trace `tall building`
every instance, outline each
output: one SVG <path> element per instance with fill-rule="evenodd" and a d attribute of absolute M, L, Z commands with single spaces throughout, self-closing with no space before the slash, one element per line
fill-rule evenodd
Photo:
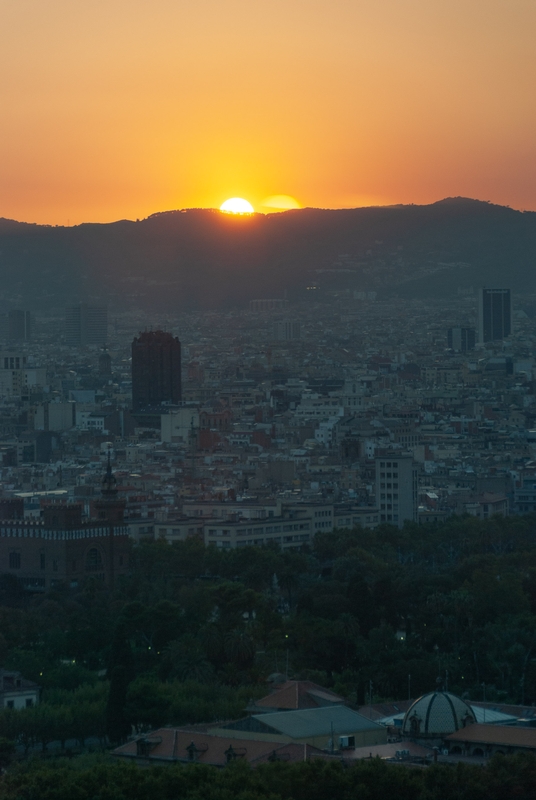
<path fill-rule="evenodd" d="M 108 332 L 107 310 L 105 306 L 95 306 L 84 303 L 79 303 L 66 309 L 66 318 L 65 331 L 67 344 L 71 346 L 103 345 L 107 342 Z"/>
<path fill-rule="evenodd" d="M 459 327 L 448 329 L 447 336 L 448 344 L 448 348 L 458 352 L 466 352 L 475 348 L 476 338 L 476 331 L 472 328 Z"/>
<path fill-rule="evenodd" d="M 418 488 L 417 467 L 411 454 L 389 453 L 385 455 L 379 456 L 375 458 L 376 474 L 376 504 L 380 512 L 380 522 L 392 524 L 402 528 L 405 521 L 417 521 L 418 507 Z"/>
<path fill-rule="evenodd" d="M 297 340 L 301 338 L 301 334 L 300 323 L 287 320 L 285 321 L 278 321 L 274 323 L 274 327 L 273 336 L 275 340 L 282 341 L 286 341 Z"/>
<path fill-rule="evenodd" d="M 181 400 L 181 346 L 177 337 L 173 337 L 171 333 L 159 330 L 142 333 L 132 342 L 132 389 L 133 409 L 137 411 L 166 402 L 176 403 Z"/>
<path fill-rule="evenodd" d="M 11 341 L 29 341 L 31 338 L 31 312 L 18 309 L 13 309 L 8 312 L 8 339 Z"/>
<path fill-rule="evenodd" d="M 112 377 L 112 360 L 108 352 L 104 349 L 100 355 L 98 364 L 99 374 L 104 377 Z"/>
<path fill-rule="evenodd" d="M 512 302 L 510 289 L 501 289 L 481 288 L 479 292 L 478 319 L 478 338 L 480 345 L 487 342 L 503 340 L 512 333 Z"/>

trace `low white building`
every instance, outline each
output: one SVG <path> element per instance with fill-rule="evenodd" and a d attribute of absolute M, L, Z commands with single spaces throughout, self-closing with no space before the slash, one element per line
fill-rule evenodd
<path fill-rule="evenodd" d="M 19 672 L 0 669 L 0 708 L 19 710 L 37 705 L 39 701 L 40 687 L 33 682 L 25 679 Z"/>

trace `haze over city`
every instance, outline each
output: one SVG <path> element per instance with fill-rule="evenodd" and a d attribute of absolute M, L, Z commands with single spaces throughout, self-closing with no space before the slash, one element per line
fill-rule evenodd
<path fill-rule="evenodd" d="M 278 0 L 263 4 L 236 0 L 93 0 L 3 0 L 0 4 L 0 792 L 1 800 L 357 800 L 499 800 L 535 797 L 536 778 L 536 103 L 536 0 Z"/>
<path fill-rule="evenodd" d="M 536 131 L 536 111 L 533 96 L 536 68 L 533 34 L 536 27 L 536 5 L 530 0 L 387 0 L 373 3 L 362 0 L 278 0 L 266 5 L 237 0 L 179 3 L 174 0 L 97 0 L 90 4 L 59 0 L 5 0 L 0 11 L 2 134 L 0 148 L 0 216 L 25 221 L 60 225 L 142 218 L 154 212 L 177 208 L 218 207 L 229 197 L 243 197 L 260 213 L 273 211 L 266 198 L 286 194 L 303 206 L 330 208 L 432 202 L 448 196 L 466 196 L 523 209 L 536 209 L 534 143 Z"/>

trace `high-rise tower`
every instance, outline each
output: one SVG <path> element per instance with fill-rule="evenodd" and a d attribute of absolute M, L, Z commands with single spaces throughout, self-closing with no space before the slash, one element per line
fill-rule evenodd
<path fill-rule="evenodd" d="M 132 388 L 133 410 L 137 411 L 166 402 L 176 403 L 181 400 L 181 346 L 178 338 L 167 332 L 157 330 L 143 333 L 132 342 Z"/>
<path fill-rule="evenodd" d="M 512 333 L 512 305 L 510 289 L 501 289 L 481 288 L 479 292 L 478 301 L 478 338 L 480 345 L 487 342 L 503 340 Z"/>
<path fill-rule="evenodd" d="M 65 333 L 67 344 L 71 346 L 104 345 L 108 339 L 107 330 L 108 325 L 107 318 L 107 310 L 105 306 L 95 306 L 84 303 L 79 303 L 66 309 Z"/>
<path fill-rule="evenodd" d="M 8 312 L 8 337 L 10 341 L 29 341 L 31 338 L 31 312 L 18 309 L 13 309 Z"/>

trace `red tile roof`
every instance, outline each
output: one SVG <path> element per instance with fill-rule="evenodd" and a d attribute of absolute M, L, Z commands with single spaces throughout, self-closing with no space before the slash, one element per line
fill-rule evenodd
<path fill-rule="evenodd" d="M 303 761 L 313 756 L 323 756 L 323 751 L 309 745 L 297 743 L 282 743 L 278 741 L 262 741 L 251 739 L 240 739 L 221 736 L 195 730 L 176 728 L 161 728 L 127 743 L 113 750 L 111 754 L 122 757 L 171 762 L 175 761 L 203 763 L 223 767 L 230 759 L 243 759 L 251 763 L 259 763 L 271 760 L 294 761 Z"/>
<path fill-rule="evenodd" d="M 465 742 L 518 747 L 530 749 L 536 749 L 536 729 L 528 727 L 481 724 L 480 724 L 473 724 L 462 729 L 445 737 L 445 742 Z"/>
<path fill-rule="evenodd" d="M 310 681 L 287 681 L 277 687 L 274 692 L 256 701 L 255 706 L 261 708 L 285 710 L 299 710 L 309 708 L 316 708 L 332 704 L 344 704 L 344 699 L 332 692 Z"/>

